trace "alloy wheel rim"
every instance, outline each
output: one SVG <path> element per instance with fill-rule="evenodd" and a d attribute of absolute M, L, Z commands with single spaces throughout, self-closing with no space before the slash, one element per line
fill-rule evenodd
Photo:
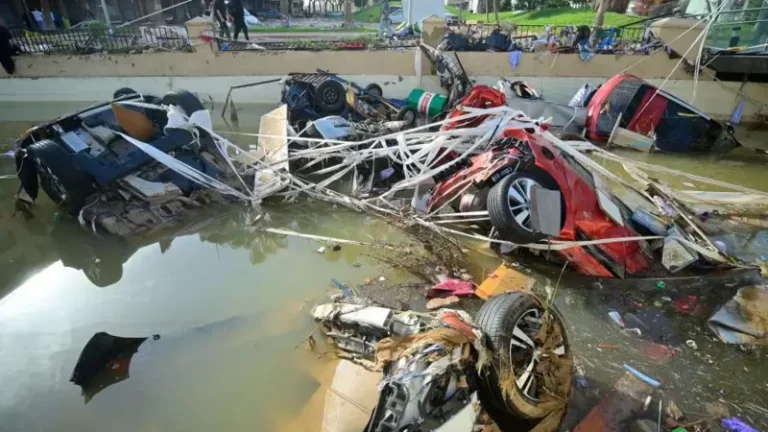
<path fill-rule="evenodd" d="M 509 356 L 512 370 L 518 390 L 529 399 L 538 400 L 538 383 L 536 369 L 542 358 L 550 355 L 543 353 L 541 344 L 536 342 L 544 320 L 544 312 L 536 308 L 532 308 L 523 313 L 516 323 L 510 336 Z M 565 340 L 561 345 L 551 351 L 553 355 L 562 356 L 566 355 Z M 555 323 L 562 328 L 562 322 Z M 556 316 L 549 319 L 557 319 Z"/>
<path fill-rule="evenodd" d="M 539 186 L 539 184 L 533 180 L 525 177 L 520 177 L 513 181 L 508 190 L 508 204 L 510 212 L 518 224 L 527 231 L 532 232 L 531 219 L 530 196 L 531 190 L 533 186 Z"/>

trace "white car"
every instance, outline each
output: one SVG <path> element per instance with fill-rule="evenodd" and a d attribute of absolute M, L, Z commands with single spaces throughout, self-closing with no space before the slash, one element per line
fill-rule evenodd
<path fill-rule="evenodd" d="M 406 21 L 406 18 L 404 17 L 404 13 L 402 8 L 394 8 L 394 7 L 390 9 L 390 18 L 391 22 L 393 25 L 397 25 L 402 23 Z"/>
<path fill-rule="evenodd" d="M 250 28 L 261 26 L 261 22 L 253 15 L 246 9 L 244 9 L 244 19 L 247 27 Z"/>

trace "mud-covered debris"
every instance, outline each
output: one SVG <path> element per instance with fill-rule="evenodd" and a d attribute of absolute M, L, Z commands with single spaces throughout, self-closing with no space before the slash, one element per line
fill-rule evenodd
<path fill-rule="evenodd" d="M 449 296 L 451 297 L 439 298 L 435 298 L 427 302 L 426 306 L 428 310 L 434 310 L 442 308 L 451 306 L 460 303 L 460 298 L 455 296 Z"/>
<path fill-rule="evenodd" d="M 734 344 L 744 344 L 763 345 L 768 344 L 768 285 L 747 287 L 740 289 L 736 296 L 719 309 L 709 320 L 709 326 L 723 342 Z"/>
<path fill-rule="evenodd" d="M 666 408 L 666 413 L 669 418 L 674 421 L 678 421 L 684 417 L 684 416 L 681 410 L 674 401 L 669 401 Z"/>

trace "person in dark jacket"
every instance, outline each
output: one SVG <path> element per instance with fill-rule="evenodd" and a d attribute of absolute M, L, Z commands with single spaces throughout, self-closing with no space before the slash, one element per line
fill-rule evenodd
<path fill-rule="evenodd" d="M 213 0 L 213 6 L 212 13 L 215 20 L 219 23 L 220 29 L 220 37 L 225 37 L 230 40 L 231 36 L 227 22 L 227 10 L 226 5 L 224 0 Z"/>
<path fill-rule="evenodd" d="M 16 52 L 11 42 L 11 33 L 2 20 L 0 20 L 0 63 L 8 74 L 12 76 L 15 71 L 15 63 L 12 57 Z"/>
<path fill-rule="evenodd" d="M 244 7 L 241 0 L 230 0 L 229 4 L 230 12 L 233 18 L 234 22 L 234 39 L 237 40 L 239 35 L 240 31 L 243 31 L 246 40 L 249 40 L 248 34 L 247 27 L 245 23 L 244 12 Z"/>

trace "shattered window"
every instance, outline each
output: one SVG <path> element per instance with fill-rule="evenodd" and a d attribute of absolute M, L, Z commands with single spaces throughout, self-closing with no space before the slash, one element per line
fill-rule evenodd
<path fill-rule="evenodd" d="M 610 135 L 620 114 L 624 113 L 635 95 L 643 83 L 643 81 L 633 78 L 629 78 L 620 82 L 611 92 L 606 102 L 601 109 L 598 119 L 597 127 L 598 133 L 606 136 Z"/>

